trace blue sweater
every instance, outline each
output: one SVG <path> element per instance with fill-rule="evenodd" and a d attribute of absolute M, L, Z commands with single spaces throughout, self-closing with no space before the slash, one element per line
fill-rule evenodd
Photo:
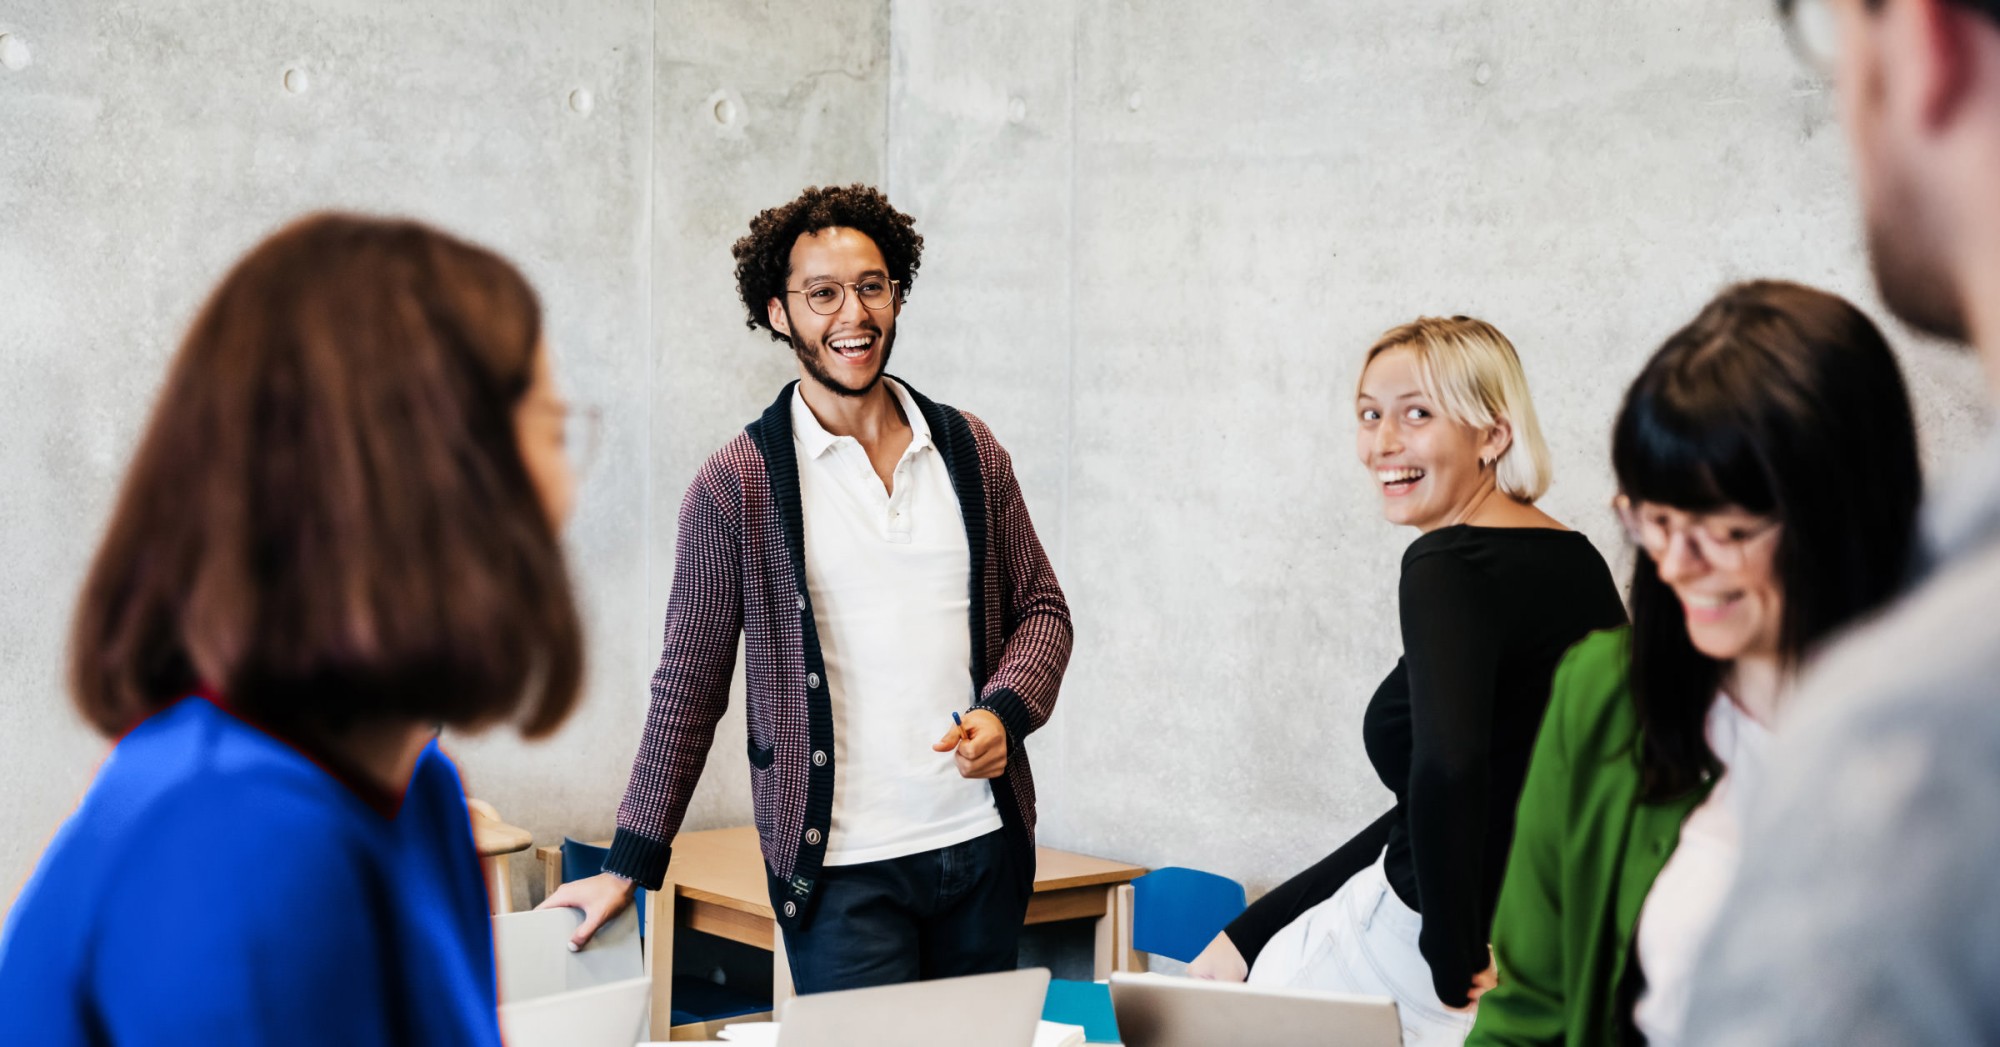
<path fill-rule="evenodd" d="M 188 698 L 148 719 L 115 746 L 77 810 L 57 834 L 0 932 L 0 1044 L 467 1044 L 499 1046 L 494 959 L 487 900 L 458 772 L 433 742 L 423 752 L 404 798 L 392 814 L 358 794 L 298 751 L 201 698 Z"/>

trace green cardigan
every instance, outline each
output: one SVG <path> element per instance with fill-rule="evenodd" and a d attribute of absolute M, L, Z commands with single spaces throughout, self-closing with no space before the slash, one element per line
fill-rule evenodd
<path fill-rule="evenodd" d="M 1681 825 L 1708 790 L 1663 805 L 1639 802 L 1638 722 L 1628 685 L 1628 629 L 1593 632 L 1569 651 L 1554 673 L 1551 698 L 1524 785 L 1510 857 L 1496 906 L 1492 937 L 1499 984 L 1481 998 L 1468 1045 L 1560 1044 L 1597 1045 L 1618 1043 L 1629 1020 L 1629 997 L 1621 993 L 1642 902 L 1676 845 Z"/>

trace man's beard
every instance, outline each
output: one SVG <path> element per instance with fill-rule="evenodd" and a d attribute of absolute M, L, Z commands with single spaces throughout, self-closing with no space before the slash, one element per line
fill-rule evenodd
<path fill-rule="evenodd" d="M 821 361 L 817 350 L 809 346 L 795 333 L 789 339 L 796 356 L 809 375 L 822 386 L 839 395 L 856 398 L 864 396 L 873 390 L 886 372 L 894 341 L 894 328 L 887 332 L 874 331 L 879 341 L 880 357 L 874 372 L 863 387 L 855 388 L 838 382 L 829 372 Z M 824 351 L 833 352 L 829 345 Z"/>
<path fill-rule="evenodd" d="M 1924 220 L 1923 209 L 1908 182 L 1886 168 L 1878 174 L 1883 179 L 1867 209 L 1867 237 L 1871 269 L 1883 302 L 1892 313 L 1912 327 L 1927 334 L 1962 344 L 1968 341 L 1969 332 L 1956 284 L 1942 259 L 1945 253 L 1938 238 L 1926 232 L 1936 226 Z"/>
<path fill-rule="evenodd" d="M 1925 333 L 1957 343 L 1967 343 L 1969 336 L 1961 304 L 1950 279 L 1927 263 L 1927 257 L 1904 237 L 1871 223 L 1868 239 L 1872 271 L 1884 303 L 1891 312 L 1910 326 Z"/>

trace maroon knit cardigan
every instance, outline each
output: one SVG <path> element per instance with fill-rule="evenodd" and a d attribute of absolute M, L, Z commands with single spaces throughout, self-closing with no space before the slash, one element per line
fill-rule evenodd
<path fill-rule="evenodd" d="M 753 803 L 775 911 L 787 927 L 807 919 L 825 851 L 834 791 L 834 736 L 825 669 L 805 579 L 802 518 L 790 412 L 793 383 L 758 419 L 710 458 L 696 476 L 682 504 L 661 661 L 652 679 L 650 707 L 605 868 L 657 889 L 726 704 L 740 632 L 745 639 L 747 727 Z M 1035 792 L 1024 739 L 1048 721 L 1073 644 L 1069 609 L 1030 520 L 1007 454 L 980 420 L 909 390 L 934 435 L 961 507 L 970 553 L 970 622 L 976 707 L 996 713 L 1008 733 L 1007 769 L 991 782 L 1016 871 L 1031 881 L 1034 867 Z"/>

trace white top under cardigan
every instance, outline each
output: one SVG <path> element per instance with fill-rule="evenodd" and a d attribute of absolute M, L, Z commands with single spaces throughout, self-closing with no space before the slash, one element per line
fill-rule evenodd
<path fill-rule="evenodd" d="M 1678 844 L 1645 899 L 1637 927 L 1636 950 L 1646 987 L 1634 1008 L 1634 1023 L 1651 1047 L 1675 1047 L 1682 1041 L 1696 961 L 1735 875 L 1741 848 L 1741 825 L 1766 766 L 1771 734 L 1726 694 L 1718 694 L 1709 712 L 1706 728 L 1708 743 L 1725 771 L 1706 799 L 1686 817 Z"/>
<path fill-rule="evenodd" d="M 976 696 L 971 671 L 969 547 L 959 501 L 926 422 L 906 389 L 884 377 L 912 430 L 912 441 L 893 471 L 893 493 L 886 489 L 859 441 L 827 432 L 795 389 L 791 411 L 798 466 L 807 584 L 826 671 L 834 729 L 835 788 L 824 865 L 839 866 L 891 859 L 950 846 L 1002 828 L 989 782 L 960 777 L 953 754 L 931 750 L 952 725 L 951 713 L 969 708 Z"/>

